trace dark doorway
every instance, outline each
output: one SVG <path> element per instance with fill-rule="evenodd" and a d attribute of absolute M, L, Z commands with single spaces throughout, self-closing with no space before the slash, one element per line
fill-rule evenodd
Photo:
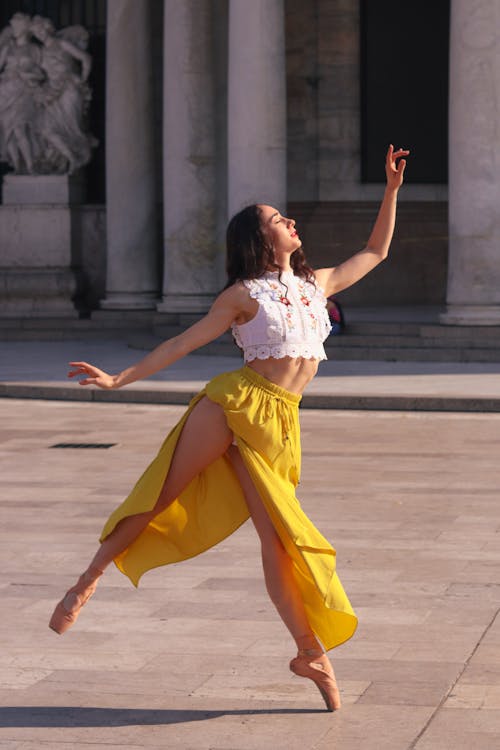
<path fill-rule="evenodd" d="M 362 182 L 383 182 L 384 174 L 380 156 L 391 141 L 397 147 L 406 147 L 412 150 L 411 169 L 408 173 L 408 181 L 414 183 L 447 183 L 449 14 L 450 0 L 435 0 L 431 3 L 403 3 L 399 0 L 360 0 L 361 18 L 361 99 Z"/>

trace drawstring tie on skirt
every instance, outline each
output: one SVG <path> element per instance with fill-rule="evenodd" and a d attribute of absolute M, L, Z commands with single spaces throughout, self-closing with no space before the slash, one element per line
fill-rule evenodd
<path fill-rule="evenodd" d="M 295 454 L 293 442 L 290 438 L 290 435 L 293 429 L 293 425 L 290 418 L 289 409 L 282 399 L 275 397 L 271 397 L 266 404 L 266 419 L 271 420 L 277 412 L 281 428 L 283 447 L 283 452 L 288 447 L 290 451 L 292 459 L 295 463 Z"/>

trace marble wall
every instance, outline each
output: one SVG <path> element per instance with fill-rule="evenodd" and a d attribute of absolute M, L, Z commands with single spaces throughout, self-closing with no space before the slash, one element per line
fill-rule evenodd
<path fill-rule="evenodd" d="M 318 102 L 319 75 L 318 54 L 318 0 L 312 0 L 306 4 L 300 0 L 286 0 L 285 7 L 286 39 L 287 106 L 287 144 L 288 200 L 297 201 L 319 200 Z"/>
<path fill-rule="evenodd" d="M 356 193 L 360 180 L 360 119 L 359 106 L 360 98 L 359 75 L 359 4 L 350 0 L 312 0 L 306 4 L 298 0 L 286 0 L 286 41 L 288 104 L 288 192 L 290 200 L 338 200 L 348 192 L 351 198 L 362 197 Z"/>
<path fill-rule="evenodd" d="M 148 284 L 139 290 L 153 310 L 163 291 L 159 311 L 206 309 L 213 294 L 223 285 L 223 242 L 227 215 L 228 145 L 228 0 L 188 0 L 180 4 L 151 0 L 152 114 L 153 127 L 148 150 L 154 185 L 148 183 L 154 228 L 150 238 Z M 321 266 L 357 249 L 366 239 L 382 186 L 360 184 L 359 0 L 283 0 L 285 13 L 288 200 L 302 225 L 313 261 Z M 406 186 L 400 197 L 409 205 L 397 227 L 410 234 L 398 244 L 391 267 L 366 286 L 349 294 L 351 304 L 398 304 L 403 300 L 424 304 L 442 302 L 445 298 L 447 227 L 442 201 L 434 212 L 410 203 L 444 196 L 437 190 L 433 195 L 418 186 Z M 80 268 L 80 304 L 95 309 L 100 298 L 128 290 L 118 284 L 105 284 L 106 261 L 110 271 L 111 238 L 106 235 L 105 206 L 82 207 L 74 232 L 74 261 Z M 173 35 L 169 50 L 180 35 L 187 41 L 188 57 L 180 73 L 167 80 L 180 58 L 175 51 L 169 64 L 164 67 L 164 7 L 171 14 L 184 9 L 187 20 Z M 127 275 L 137 287 L 136 251 Z M 162 285 L 160 263 L 164 260 L 165 272 Z M 403 261 L 405 251 L 411 260 L 406 268 Z M 112 0 L 113 4 L 126 4 L 131 0 Z M 123 269 L 119 258 L 116 274 Z M 167 114 L 172 128 L 164 124 Z"/>
<path fill-rule="evenodd" d="M 447 204 L 443 202 L 406 201 L 399 204 L 397 222 L 388 260 L 352 287 L 342 292 L 339 298 L 347 306 L 346 315 L 349 306 L 431 305 L 441 306 L 445 303 L 446 288 L 448 243 L 447 232 Z M 296 219 L 307 257 L 313 267 L 336 266 L 365 245 L 377 213 L 378 204 L 371 201 L 328 201 L 315 203 L 307 202 L 296 202 L 289 204 L 290 214 Z"/>

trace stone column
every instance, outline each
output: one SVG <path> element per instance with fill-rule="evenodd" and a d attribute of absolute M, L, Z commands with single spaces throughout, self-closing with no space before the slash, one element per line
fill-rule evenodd
<path fill-rule="evenodd" d="M 500 3 L 496 0 L 452 0 L 451 7 L 449 137 L 450 162 L 449 175 L 449 265 L 447 295 L 448 310 L 442 317 L 443 322 L 453 324 L 500 325 L 500 130 L 498 126 L 498 112 L 500 108 Z"/>
<path fill-rule="evenodd" d="M 106 296 L 100 305 L 106 309 L 151 309 L 156 306 L 157 292 L 155 161 L 153 142 L 153 89 L 150 14 L 150 4 L 141 0 L 107 0 L 106 96 L 106 192 L 107 214 L 107 271 Z"/>
<path fill-rule="evenodd" d="M 217 194 L 215 174 L 214 91 L 211 33 L 211 0 L 164 0 L 163 148 L 164 236 L 164 265 L 163 298 L 158 307 L 158 312 L 205 312 L 217 290 L 217 254 L 215 205 L 220 198 Z"/>
<path fill-rule="evenodd" d="M 286 97 L 284 7 L 284 0 L 230 0 L 229 5 L 228 119 L 228 211 L 230 216 L 248 204 L 259 202 L 273 205 L 286 212 Z"/>

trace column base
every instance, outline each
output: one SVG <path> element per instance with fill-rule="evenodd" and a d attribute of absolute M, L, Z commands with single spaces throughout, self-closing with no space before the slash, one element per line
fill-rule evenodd
<path fill-rule="evenodd" d="M 500 304 L 488 306 L 464 304 L 465 305 L 448 305 L 446 311 L 440 315 L 440 323 L 447 325 L 462 325 L 466 326 L 483 325 L 500 326 Z"/>
<path fill-rule="evenodd" d="M 156 308 L 158 312 L 167 313 L 183 312 L 186 313 L 207 313 L 215 298 L 215 294 L 199 294 L 183 293 L 163 295 L 162 301 L 158 304 Z"/>
<path fill-rule="evenodd" d="M 104 310 L 155 310 L 158 299 L 157 295 L 154 293 L 142 292 L 144 293 L 130 293 L 108 292 L 103 300 L 100 301 L 100 308 Z"/>

